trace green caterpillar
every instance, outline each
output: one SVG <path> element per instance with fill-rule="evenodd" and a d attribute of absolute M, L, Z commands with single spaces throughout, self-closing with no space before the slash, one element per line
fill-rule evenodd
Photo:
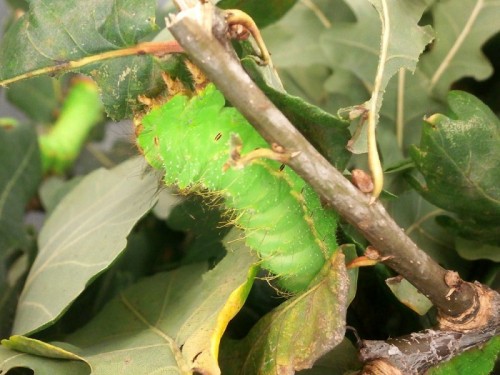
<path fill-rule="evenodd" d="M 256 159 L 243 168 L 225 168 L 230 152 L 231 137 L 237 134 L 243 143 L 242 154 L 256 149 L 269 147 L 265 141 L 236 109 L 225 107 L 225 99 L 212 83 L 193 98 L 177 94 L 166 103 L 153 109 L 141 118 L 141 123 L 137 128 L 137 142 L 149 163 L 156 168 L 165 170 L 164 180 L 167 185 L 176 185 L 181 189 L 223 197 L 226 208 L 231 210 L 234 224 L 245 230 L 246 244 L 256 251 L 262 260 L 262 267 L 277 275 L 279 286 L 293 293 L 305 290 L 314 277 L 337 248 L 335 234 L 337 219 L 336 213 L 323 209 L 317 195 L 295 172 L 288 168 L 283 169 L 281 163 L 267 159 Z"/>
<path fill-rule="evenodd" d="M 62 174 L 70 168 L 80 153 L 84 143 L 92 129 L 103 119 L 103 107 L 99 97 L 99 92 L 97 86 L 87 78 L 78 77 L 73 79 L 71 86 L 60 113 L 56 122 L 48 132 L 39 136 L 39 141 L 42 159 L 44 173 L 55 173 Z"/>

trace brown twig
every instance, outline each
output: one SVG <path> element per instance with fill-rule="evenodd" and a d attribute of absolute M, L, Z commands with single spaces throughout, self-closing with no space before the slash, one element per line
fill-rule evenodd
<path fill-rule="evenodd" d="M 199 4 L 181 12 L 170 20 L 169 29 L 189 56 L 199 67 L 217 86 L 231 103 L 239 110 L 269 143 L 278 143 L 288 150 L 301 152 L 290 161 L 289 165 L 313 187 L 323 200 L 360 231 L 383 256 L 389 258 L 385 263 L 403 276 L 432 301 L 438 308 L 443 316 L 461 316 L 470 309 L 477 297 L 474 288 L 468 283 L 462 283 L 460 288 L 452 289 L 445 281 L 446 270 L 441 267 L 416 245 L 401 229 L 379 202 L 370 205 L 370 196 L 359 191 L 321 156 L 262 92 L 244 71 L 227 38 L 227 25 L 223 16 L 219 11 L 210 4 Z"/>
<path fill-rule="evenodd" d="M 360 352 L 360 360 L 365 363 L 365 367 L 361 374 L 385 373 L 390 374 L 422 374 L 430 368 L 450 359 L 467 350 L 479 347 L 488 341 L 495 335 L 495 331 L 480 330 L 469 333 L 450 331 L 427 330 L 384 341 L 376 340 L 363 340 Z"/>

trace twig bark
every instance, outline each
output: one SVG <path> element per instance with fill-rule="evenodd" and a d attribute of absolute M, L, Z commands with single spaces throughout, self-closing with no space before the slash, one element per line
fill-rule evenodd
<path fill-rule="evenodd" d="M 446 331 L 426 330 L 426 331 L 410 334 L 406 336 L 385 341 L 373 340 L 363 340 L 360 352 L 360 358 L 362 362 L 366 363 L 370 370 L 362 373 L 378 373 L 373 370 L 377 366 L 390 367 L 394 368 L 390 373 L 415 374 L 421 374 L 430 368 L 438 364 L 449 360 L 455 356 L 469 349 L 476 348 L 488 341 L 494 336 L 491 331 L 476 331 L 472 333 L 467 333 L 452 331 Z"/>
<path fill-rule="evenodd" d="M 171 32 L 190 57 L 197 65 L 216 85 L 226 97 L 248 120 L 269 143 L 278 143 L 290 152 L 301 152 L 289 162 L 290 166 L 313 187 L 323 200 L 334 209 L 346 220 L 358 229 L 383 257 L 390 257 L 385 263 L 404 277 L 432 301 L 444 316 L 462 316 L 474 303 L 477 294 L 469 283 L 461 283 L 460 288 L 450 286 L 445 282 L 446 270 L 441 267 L 416 245 L 401 229 L 388 214 L 380 202 L 370 203 L 370 196 L 362 193 L 357 189 L 321 156 L 262 92 L 254 83 L 243 69 L 227 37 L 227 25 L 222 14 L 209 3 L 198 4 L 194 7 L 183 11 L 171 19 L 169 28 Z"/>

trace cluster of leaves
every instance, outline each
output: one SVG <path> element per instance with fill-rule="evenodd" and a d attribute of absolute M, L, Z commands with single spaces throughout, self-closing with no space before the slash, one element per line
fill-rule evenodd
<path fill-rule="evenodd" d="M 340 297 L 346 278 L 338 257 L 321 272 L 308 291 L 285 301 L 257 277 L 256 257 L 238 239 L 242 235 L 219 224 L 225 220 L 219 210 L 159 188 L 157 175 L 147 172 L 143 158 L 133 158 L 110 170 L 91 170 L 104 159 L 112 164 L 127 157 L 118 149 L 84 154 L 65 180 L 59 177 L 43 178 L 42 158 L 48 158 L 34 125 L 50 128 L 62 122 L 90 128 L 100 119 L 81 108 L 68 115 L 71 89 L 65 78 L 52 79 L 46 75 L 62 67 L 90 76 L 97 82 L 106 113 L 113 119 L 127 118 L 142 107 L 138 95 L 154 96 L 162 90 L 161 70 L 184 75 L 177 58 L 133 55 L 108 60 L 103 54 L 131 47 L 144 40 L 167 40 L 168 33 L 155 23 L 155 15 L 171 9 L 171 4 L 157 6 L 156 1 L 36 1 L 12 1 L 13 5 L 28 12 L 10 24 L 0 45 L 0 81 L 41 76 L 9 85 L 8 99 L 28 116 L 28 124 L 5 118 L 0 121 L 0 338 L 8 338 L 0 349 L 0 372 L 54 374 L 189 372 L 218 373 L 219 343 L 229 321 L 239 312 L 220 348 L 219 363 L 225 373 L 288 373 L 310 366 L 319 354 L 336 346 L 307 373 L 341 373 L 359 368 L 354 346 L 343 335 L 345 310 L 357 287 L 351 284 L 350 296 Z M 287 90 L 332 113 L 347 114 L 366 102 L 373 102 L 379 114 L 378 133 L 379 148 L 387 174 L 386 188 L 397 196 L 386 203 L 394 217 L 419 245 L 447 268 L 458 270 L 464 277 L 492 284 L 498 274 L 499 177 L 499 120 L 485 104 L 468 94 L 448 91 L 454 85 L 476 92 L 487 101 L 499 75 L 483 87 L 461 78 L 486 79 L 494 70 L 480 49 L 488 41 L 497 51 L 500 8 L 493 0 L 474 1 L 318 0 L 256 2 L 222 0 L 218 6 L 245 8 L 264 29 L 264 37 Z M 394 303 L 394 297 L 380 287 L 391 272 L 379 265 L 361 274 L 356 296 L 347 317 L 364 337 L 380 338 L 430 326 L 432 314 L 420 318 Z M 266 94 L 311 137 L 314 144 L 341 167 L 345 164 L 345 153 L 336 150 L 348 141 L 344 134 L 321 129 L 322 111 L 267 85 L 253 72 Z M 499 350 L 496 344 L 466 356 L 460 373 L 474 373 L 466 361 L 484 362 L 477 374 L 488 373 Z M 26 206 L 30 212 L 44 212 L 41 231 L 25 227 Z M 345 224 L 341 237 L 363 249 L 366 244 Z M 358 153 L 367 149 L 362 137 L 356 137 L 352 149 Z M 69 168 L 65 152 L 52 171 Z M 363 156 L 352 158 L 351 166 L 364 167 Z M 373 96 L 376 75 L 381 75 L 381 85 Z M 406 290 L 398 298 L 407 301 L 414 292 Z M 433 115 L 423 122 L 423 116 L 446 112 L 449 105 L 450 115 Z M 313 130 L 305 128 L 309 118 L 314 120 Z M 434 42 L 419 56 L 434 35 Z M 377 294 L 377 306 L 369 304 Z M 344 245 L 346 255 L 353 245 Z"/>
<path fill-rule="evenodd" d="M 493 74 L 494 68 L 481 48 L 488 50 L 492 61 L 498 60 L 498 23 L 494 21 L 499 12 L 497 3 L 488 1 L 445 2 L 421 1 L 396 6 L 391 2 L 371 1 L 377 10 L 385 3 L 391 11 L 406 13 L 392 18 L 387 65 L 403 56 L 414 63 L 419 59 L 414 73 L 402 69 L 388 82 L 383 95 L 377 138 L 386 174 L 385 188 L 399 197 L 388 202 L 390 212 L 420 246 L 446 267 L 463 271 L 469 267 L 456 256 L 455 249 L 467 260 L 481 259 L 498 260 L 498 210 L 497 200 L 498 162 L 498 119 L 482 103 L 458 93 L 448 98 L 449 89 L 453 87 L 467 89 L 486 99 L 494 111 L 498 111 L 498 102 L 491 94 L 497 87 L 497 73 L 481 86 L 471 79 L 484 80 Z M 345 113 L 345 109 L 370 99 L 375 75 L 379 63 L 380 15 L 363 0 L 320 1 L 301 2 L 280 21 L 264 30 L 264 36 L 273 54 L 273 59 L 288 90 L 331 112 Z M 408 53 L 401 45 L 420 38 L 430 32 L 416 25 L 432 25 L 435 38 L 420 57 Z M 418 183 L 411 174 L 417 168 L 426 179 L 426 184 Z M 409 189 L 402 176 L 410 179 L 420 193 L 424 193 L 425 200 L 413 189 Z M 429 171 L 435 171 L 440 166 L 445 177 L 429 176 Z M 460 215 L 435 220 L 436 216 L 445 216 L 443 209 Z M 451 115 L 431 117 L 427 122 L 421 120 L 435 113 L 447 113 Z M 475 155 L 478 164 L 473 163 L 465 154 Z M 363 152 L 366 148 L 358 138 L 356 144 Z M 356 165 L 363 167 L 363 159 L 354 158 Z M 441 164 L 444 160 L 457 166 L 450 168 Z M 489 201 L 485 205 L 477 205 L 480 198 Z M 422 156 L 430 148 L 436 152 Z M 463 199 L 464 190 L 468 190 L 467 199 Z M 452 231 L 444 231 L 442 223 Z"/>

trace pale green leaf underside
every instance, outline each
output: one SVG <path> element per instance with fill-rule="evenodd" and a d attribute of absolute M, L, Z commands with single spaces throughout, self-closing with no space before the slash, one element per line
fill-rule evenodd
<path fill-rule="evenodd" d="M 468 240 L 460 237 L 456 237 L 455 241 L 456 249 L 459 255 L 463 258 L 469 260 L 488 259 L 495 262 L 500 262 L 500 246 L 491 245 L 474 241 Z"/>
<path fill-rule="evenodd" d="M 203 263 L 188 266 L 166 273 L 161 273 L 143 280 L 125 291 L 107 305 L 99 315 L 85 327 L 68 337 L 66 341 L 79 348 L 76 353 L 87 361 L 95 374 L 121 374 L 140 375 L 172 373 L 177 374 L 185 373 L 195 368 L 205 369 L 208 373 L 215 374 L 218 370 L 216 355 L 213 350 L 218 348 L 218 338 L 221 321 L 227 317 L 221 315 L 234 291 L 241 286 L 247 287 L 237 292 L 237 300 L 243 304 L 253 280 L 253 272 L 250 268 L 257 260 L 240 240 L 229 245 L 228 255 L 211 271 L 207 272 L 207 265 Z"/>
<path fill-rule="evenodd" d="M 500 2 L 496 0 L 462 0 L 458 1 L 437 1 L 433 7 L 432 11 L 437 38 L 430 52 L 423 57 L 421 68 L 429 80 L 429 91 L 444 100 L 451 84 L 462 77 L 467 76 L 482 80 L 491 75 L 493 68 L 481 50 L 482 45 L 495 34 L 500 31 Z"/>
<path fill-rule="evenodd" d="M 387 135 L 382 153 L 387 145 L 394 149 L 397 141 L 402 150 L 410 144 L 418 142 L 420 119 L 426 115 L 443 110 L 446 93 L 452 83 L 465 76 L 470 76 L 484 80 L 491 72 L 491 65 L 482 53 L 481 48 L 490 37 L 500 30 L 500 13 L 498 1 L 490 0 L 467 0 L 463 1 L 399 1 L 394 6 L 392 1 L 387 3 L 391 12 L 404 7 L 409 7 L 420 14 L 425 4 L 432 6 L 427 9 L 432 17 L 436 36 L 431 48 L 423 54 L 414 76 L 409 71 L 390 80 L 385 92 L 378 131 L 379 139 L 382 132 L 393 133 L 396 128 L 397 137 Z M 281 20 L 264 32 L 275 62 L 279 68 L 294 69 L 298 67 L 310 67 L 313 73 L 325 66 L 337 77 L 334 87 L 328 79 L 328 86 L 322 86 L 323 92 L 316 87 L 315 94 L 319 99 L 318 104 L 324 104 L 326 95 L 338 97 L 338 92 L 349 92 L 352 97 L 344 106 L 358 105 L 366 100 L 366 94 L 372 90 L 379 54 L 381 24 L 377 13 L 367 0 L 316 0 L 313 7 L 306 1 L 300 2 Z M 401 34 L 407 37 L 404 48 L 412 49 L 418 19 L 414 19 L 407 29 L 403 28 Z M 340 80 L 339 76 L 354 75 L 364 87 L 365 92 L 356 93 L 348 79 Z M 396 16 L 396 22 L 411 18 L 412 11 Z M 285 79 L 285 87 L 296 84 L 296 79 Z M 371 1 L 379 7 L 382 1 Z M 358 152 L 367 148 L 360 144 Z M 430 29 L 419 29 L 426 33 Z M 412 59 L 405 61 L 413 64 Z M 385 153 L 384 160 L 389 156 Z M 393 70 L 388 63 L 388 69 Z"/>
<path fill-rule="evenodd" d="M 354 0 L 346 0 L 345 3 L 341 1 L 320 1 L 313 2 L 317 7 L 308 6 L 308 2 L 299 2 L 285 18 L 272 27 L 268 33 L 272 52 L 274 47 L 273 59 L 279 67 L 307 66 L 313 64 L 321 64 L 330 67 L 338 77 L 344 75 L 353 74 L 369 92 L 373 91 L 376 74 L 380 72 L 382 85 L 378 87 L 377 97 L 373 100 L 377 103 L 377 113 L 380 109 L 383 94 L 390 79 L 402 68 L 414 71 L 420 55 L 433 36 L 430 26 L 422 27 L 417 24 L 430 1 L 425 0 L 417 1 L 398 1 L 388 0 L 380 1 Z M 360 153 L 367 151 L 366 136 L 361 136 L 352 146 L 353 152 Z M 352 91 L 352 84 L 336 88 L 328 81 L 327 92 Z M 381 41 L 382 19 L 386 28 L 387 38 Z M 366 95 L 357 95 L 359 102 L 354 101 L 349 105 L 356 105 L 365 100 Z M 388 12 L 383 12 L 382 5 Z"/>
<path fill-rule="evenodd" d="M 414 71 L 420 56 L 426 45 L 434 38 L 430 26 L 422 27 L 417 24 L 428 5 L 426 0 L 415 1 L 377 0 L 369 0 L 377 10 L 381 23 L 380 49 L 378 55 L 378 66 L 372 80 L 373 84 L 372 93 L 368 109 L 374 114 L 369 117 L 368 125 L 374 129 L 377 124 L 386 88 L 390 79 L 399 71 L 403 69 Z M 368 143 L 363 135 L 354 139 L 351 148 L 355 153 L 362 153 L 368 151 Z M 372 83 L 364 83 L 370 87 Z"/>
<path fill-rule="evenodd" d="M 384 72 L 383 89 L 391 77 L 402 67 L 413 71 L 424 48 L 432 39 L 432 33 L 429 27 L 418 27 L 418 22 L 429 1 L 422 0 L 418 1 L 371 0 L 373 7 L 369 5 L 366 0 L 346 0 L 356 17 L 356 22 L 343 22 L 332 23 L 331 27 L 323 32 L 320 39 L 320 44 L 329 64 L 351 71 L 362 80 L 367 87 L 372 87 L 374 81 L 381 50 L 386 50 L 386 56 L 379 64 L 383 64 Z M 389 37 L 385 40 L 381 40 L 381 19 L 387 31 Z"/>
<path fill-rule="evenodd" d="M 397 277 L 394 278 L 386 279 L 386 283 L 398 300 L 405 305 L 420 315 L 425 315 L 432 306 L 432 302 L 421 293 L 411 284 L 405 279 L 401 279 Z"/>
<path fill-rule="evenodd" d="M 100 169 L 90 174 L 63 199 L 43 227 L 39 237 L 39 252 L 26 281 L 24 289 L 20 297 L 13 330 L 17 334 L 24 334 L 41 329 L 56 320 L 85 288 L 88 283 L 109 266 L 126 246 L 126 237 L 135 224 L 156 202 L 156 177 L 152 175 L 143 175 L 144 163 L 139 157 L 124 163 L 112 170 Z"/>
<path fill-rule="evenodd" d="M 418 25 L 423 13 L 428 6 L 429 0 L 370 0 L 376 9 L 388 34 L 387 40 L 381 40 L 381 51 L 386 50 L 387 55 L 384 60 L 379 62 L 379 66 L 383 63 L 383 77 L 381 90 L 384 91 L 388 81 L 399 69 L 404 68 L 414 72 L 420 55 L 427 44 L 433 40 L 434 36 L 432 30 L 429 26 L 422 27 Z"/>
<path fill-rule="evenodd" d="M 34 374 L 39 375 L 87 375 L 91 373 L 89 367 L 86 363 L 79 361 L 64 361 L 57 359 L 36 356 L 22 353 L 0 346 L 0 373 L 6 373 L 11 370 L 18 368 L 27 368 L 33 370 Z"/>

